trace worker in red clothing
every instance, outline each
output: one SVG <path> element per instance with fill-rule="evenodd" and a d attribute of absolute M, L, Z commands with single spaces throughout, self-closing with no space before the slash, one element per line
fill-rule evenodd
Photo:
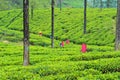
<path fill-rule="evenodd" d="M 66 43 L 67 44 L 71 43 L 70 42 L 67 38 Z"/>
<path fill-rule="evenodd" d="M 61 47 L 64 47 L 64 42 L 63 40 L 60 44 Z"/>
<path fill-rule="evenodd" d="M 82 45 L 81 52 L 83 53 L 87 52 L 87 46 L 84 42 Z"/>
<path fill-rule="evenodd" d="M 61 45 L 62 45 L 63 48 L 64 46 L 64 42 L 63 40 Z"/>

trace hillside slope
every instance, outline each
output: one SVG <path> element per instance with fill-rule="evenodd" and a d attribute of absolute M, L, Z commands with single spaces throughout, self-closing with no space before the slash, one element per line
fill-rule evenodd
<path fill-rule="evenodd" d="M 116 10 L 114 9 L 104 9 L 103 11 L 99 11 L 99 9 L 88 9 L 87 18 L 87 34 L 83 34 L 83 10 L 81 9 L 63 9 L 63 10 L 61 13 L 58 8 L 55 11 L 55 39 L 58 41 L 60 41 L 68 39 L 75 44 L 88 43 L 86 44 L 95 45 L 107 45 L 114 46 L 115 34 L 115 22 Z M 15 42 L 22 41 L 22 33 L 23 29 L 22 22 L 23 24 L 22 14 L 21 10 L 13 10 L 9 11 L 1 11 L 0 14 L 4 14 L 0 16 L 0 23 L 1 33 L 2 39 L 6 39 Z M 42 10 L 35 10 L 34 17 L 33 19 L 30 19 L 30 30 L 31 34 L 30 41 L 31 39 L 31 44 L 34 44 L 34 41 L 39 43 L 38 39 L 37 38 L 36 40 L 34 35 L 38 36 L 38 38 L 40 38 L 38 34 L 41 30 L 43 34 L 43 36 L 47 38 L 46 39 L 43 38 L 42 37 L 43 41 L 47 41 L 46 44 L 47 45 L 49 44 L 50 46 L 51 27 L 51 15 L 50 10 L 44 10 L 40 9 Z M 13 32 L 16 31 L 16 33 Z M 47 39 L 48 37 L 48 40 L 45 40 Z M 59 44 L 58 42 L 57 44 Z M 10 36 L 12 37 L 9 37 Z M 16 40 L 13 40 L 14 39 Z"/>
<path fill-rule="evenodd" d="M 55 47 L 54 49 L 50 48 L 51 41 L 50 37 L 51 33 L 51 14 L 50 9 L 45 9 L 35 10 L 35 13 L 33 19 L 30 19 L 30 48 L 29 46 L 30 52 L 30 65 L 28 66 L 22 66 L 23 64 L 23 46 L 22 42 L 23 38 L 23 27 L 22 10 L 18 10 L 0 11 L 0 68 L 1 66 L 0 75 L 0 79 L 3 80 L 58 80 L 119 80 L 120 78 L 120 51 L 114 51 L 115 27 L 116 18 L 115 20 L 116 13 L 116 9 L 103 9 L 105 10 L 101 11 L 98 9 L 88 9 L 87 20 L 87 34 L 83 34 L 83 9 L 68 9 L 64 8 L 60 13 L 59 9 L 55 9 Z M 81 45 L 83 42 L 87 43 L 87 52 L 82 54 L 81 49 Z M 66 44 L 66 42 L 64 47 L 60 47 L 59 44 L 61 41 L 65 41 L 66 39 L 70 39 L 70 44 Z M 39 36 L 39 32 L 43 32 L 43 36 Z"/>

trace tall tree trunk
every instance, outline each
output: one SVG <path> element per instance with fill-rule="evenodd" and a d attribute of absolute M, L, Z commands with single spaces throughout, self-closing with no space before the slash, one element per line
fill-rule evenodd
<path fill-rule="evenodd" d="M 100 8 L 102 12 L 103 5 L 102 0 L 100 0 Z"/>
<path fill-rule="evenodd" d="M 95 5 L 95 0 L 93 0 L 93 8 L 97 7 L 95 6 L 96 4 Z"/>
<path fill-rule="evenodd" d="M 86 32 L 86 22 L 87 24 L 86 20 L 86 16 L 87 4 L 87 0 L 84 0 L 84 35 Z"/>
<path fill-rule="evenodd" d="M 116 30 L 116 39 L 115 46 L 115 50 L 120 50 L 120 0 L 118 0 L 117 5 L 118 5 L 117 10 L 117 17 Z"/>
<path fill-rule="evenodd" d="M 60 6 L 60 12 L 62 9 L 62 0 L 59 0 Z"/>
<path fill-rule="evenodd" d="M 54 48 L 54 4 L 55 4 L 54 0 L 52 0 L 51 5 L 51 11 L 52 9 L 51 16 L 51 25 L 52 27 L 51 29 L 52 33 L 51 31 L 52 36 L 51 41 L 51 47 Z"/>
<path fill-rule="evenodd" d="M 23 0 L 23 21 L 24 31 L 23 29 L 24 33 L 23 31 L 24 35 L 24 42 L 23 40 L 24 48 L 23 61 L 23 65 L 25 66 L 29 65 L 29 0 Z"/>
<path fill-rule="evenodd" d="M 107 8 L 111 7 L 110 6 L 110 0 L 107 0 Z"/>

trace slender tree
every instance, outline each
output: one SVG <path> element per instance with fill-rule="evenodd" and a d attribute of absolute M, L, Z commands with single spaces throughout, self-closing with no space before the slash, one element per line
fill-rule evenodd
<path fill-rule="evenodd" d="M 86 32 L 86 24 L 87 24 L 86 20 L 86 16 L 87 4 L 87 0 L 84 0 L 84 35 Z"/>
<path fill-rule="evenodd" d="M 102 0 L 100 0 L 100 7 L 101 11 L 103 7 L 103 3 Z"/>
<path fill-rule="evenodd" d="M 111 7 L 110 6 L 110 0 L 107 0 L 107 8 Z"/>
<path fill-rule="evenodd" d="M 118 0 L 117 5 L 118 5 L 117 8 L 117 17 L 116 30 L 116 39 L 115 46 L 115 50 L 120 50 L 120 0 Z"/>
<path fill-rule="evenodd" d="M 54 0 L 52 0 L 51 5 L 51 11 L 52 9 L 51 16 L 51 28 L 52 26 L 51 31 L 52 36 L 51 39 L 51 47 L 54 48 L 54 4 L 55 4 Z"/>
<path fill-rule="evenodd" d="M 60 6 L 60 12 L 62 9 L 62 0 L 59 0 Z"/>
<path fill-rule="evenodd" d="M 95 7 L 96 3 L 95 5 L 95 0 L 93 0 L 93 6 L 95 9 L 96 5 Z"/>
<path fill-rule="evenodd" d="M 24 40 L 23 42 L 24 44 L 24 48 L 23 61 L 23 65 L 25 66 L 29 65 L 29 0 L 23 0 L 23 23 L 24 29 L 23 27 L 24 31 L 23 29 L 24 36 Z"/>
<path fill-rule="evenodd" d="M 34 10 L 37 4 L 37 0 L 30 0 L 30 4 L 31 12 L 31 19 L 33 19 L 34 15 Z"/>
<path fill-rule="evenodd" d="M 62 0 L 56 0 L 55 2 L 58 8 L 59 6 L 61 12 L 62 8 Z"/>

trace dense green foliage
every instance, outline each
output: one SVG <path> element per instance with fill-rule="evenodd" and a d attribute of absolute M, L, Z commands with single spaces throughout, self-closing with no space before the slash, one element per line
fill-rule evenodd
<path fill-rule="evenodd" d="M 23 0 L 0 0 L 0 10 L 5 10 L 16 9 L 24 7 L 23 6 Z M 84 6 L 84 0 L 61 0 L 62 2 L 62 7 L 65 8 L 65 7 L 70 8 L 83 8 Z M 50 8 L 51 0 L 29 0 L 30 6 L 33 5 L 35 9 L 36 8 Z M 101 6 L 100 0 L 95 0 L 95 3 L 94 0 L 86 0 L 88 1 L 87 6 L 90 7 L 100 8 Z M 114 8 L 112 7 L 116 8 L 117 6 L 117 0 L 109 0 L 110 1 L 109 4 L 109 8 Z M 102 0 L 102 7 L 105 8 L 107 7 L 108 3 L 107 2 L 108 0 Z M 60 1 L 58 0 L 53 0 L 55 1 L 55 5 L 58 9 L 60 6 Z"/>
<path fill-rule="evenodd" d="M 23 27 L 22 10 L 17 10 L 1 11 L 0 14 L 0 64 L 1 68 L 0 73 L 0 79 L 3 80 L 119 80 L 120 78 L 120 52 L 115 52 L 114 50 L 115 28 L 115 24 L 116 10 L 114 9 L 103 9 L 101 12 L 100 9 L 88 9 L 87 20 L 87 34 L 83 34 L 83 9 L 74 9 L 68 8 L 70 9 L 64 9 L 60 13 L 59 9 L 55 9 L 55 48 L 53 49 L 50 48 L 51 40 L 50 38 L 51 34 L 51 14 L 50 9 L 45 9 L 35 10 L 34 16 L 33 19 L 30 19 L 30 65 L 26 67 L 22 66 L 23 59 L 23 46 L 22 42 L 23 38 Z M 87 53 L 82 53 L 80 52 L 81 48 L 81 45 L 84 41 L 87 45 L 88 49 L 87 48 Z M 65 44 L 64 48 L 60 48 L 59 44 L 61 41 L 65 41 L 66 39 L 70 39 L 70 44 Z M 39 36 L 39 35 L 40 30 L 43 34 L 43 36 Z"/>
<path fill-rule="evenodd" d="M 95 45 L 104 46 L 102 45 L 114 46 L 115 34 L 115 19 L 116 13 L 115 9 L 105 9 L 102 11 L 101 11 L 98 9 L 88 9 L 87 20 L 87 34 L 84 35 L 83 32 L 83 10 L 81 9 L 63 9 L 63 10 L 61 13 L 58 8 L 55 11 L 55 39 L 59 41 L 59 40 L 63 40 L 70 39 L 70 41 L 76 44 L 80 44 L 84 42 L 88 44 Z M 43 39 L 44 41 L 47 39 L 50 39 L 51 31 L 51 15 L 50 10 L 44 10 L 40 9 L 42 10 L 35 10 L 34 16 L 33 19 L 30 19 L 30 24 L 31 40 L 31 44 L 35 44 L 32 42 L 35 41 L 35 43 L 38 39 L 37 45 Z M 3 16 L 1 15 L 0 26 L 1 24 L 1 32 L 6 32 L 0 35 L 7 35 L 7 30 L 8 28 L 8 31 L 12 31 L 8 34 L 11 34 L 12 37 L 10 38 L 15 37 L 12 35 L 16 35 L 17 38 L 18 37 L 22 38 L 22 35 L 19 35 L 20 33 L 23 29 L 22 24 L 23 22 L 21 10 L 16 10 L 18 11 L 13 10 L 9 11 L 6 11 L 4 15 Z M 41 30 L 42 31 L 44 36 L 42 36 L 47 38 L 45 39 L 43 38 L 41 39 L 38 34 Z M 15 31 L 18 33 L 14 34 L 11 33 Z M 15 41 L 17 41 L 22 40 L 18 38 L 16 39 L 19 39 Z M 0 13 L 0 14 L 3 14 L 4 11 Z M 8 27 L 6 28 L 4 30 L 4 27 Z M 47 42 L 47 44 L 49 43 L 51 42 Z M 20 36 L 17 36 L 18 35 Z"/>
<path fill-rule="evenodd" d="M 0 78 L 3 80 L 9 79 L 12 80 L 22 80 L 26 79 L 27 80 L 31 79 L 36 80 L 40 79 L 43 80 L 49 79 L 50 80 L 61 79 L 66 80 L 66 79 L 70 80 L 74 79 L 75 80 L 85 80 L 87 79 L 94 80 L 98 79 L 103 80 L 109 79 L 116 80 L 120 79 L 120 72 L 119 74 L 120 68 L 120 61 L 119 63 L 120 57 L 119 52 L 115 52 L 111 51 L 104 52 L 92 51 L 85 54 L 83 54 L 78 50 L 81 49 L 76 47 L 68 48 L 56 48 L 54 49 L 41 47 L 39 46 L 31 46 L 30 48 L 31 52 L 30 53 L 31 65 L 26 67 L 23 67 L 22 64 L 22 46 L 18 44 L 14 44 L 12 43 L 10 44 L 0 43 L 1 46 L 0 51 L 0 67 L 1 65 Z"/>

